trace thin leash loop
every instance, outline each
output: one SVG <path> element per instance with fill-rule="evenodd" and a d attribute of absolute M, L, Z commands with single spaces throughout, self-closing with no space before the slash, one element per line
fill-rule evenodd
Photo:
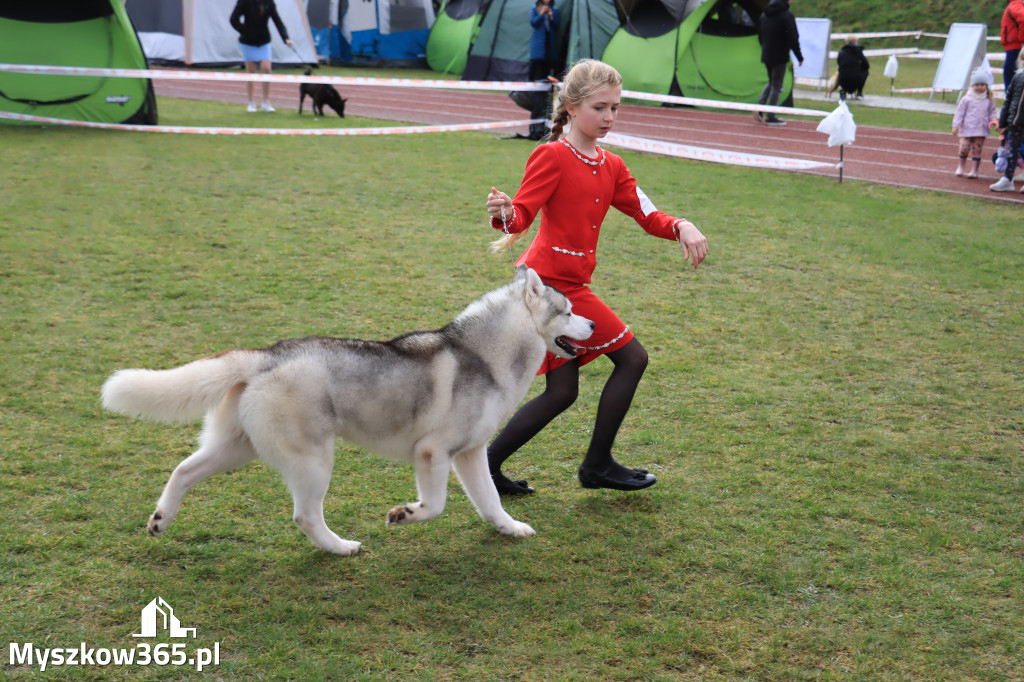
<path fill-rule="evenodd" d="M 502 226 L 507 238 L 507 246 L 513 266 L 515 269 L 516 260 L 512 248 L 512 238 L 507 225 L 507 218 L 504 204 L 500 208 L 500 213 L 502 221 Z"/>

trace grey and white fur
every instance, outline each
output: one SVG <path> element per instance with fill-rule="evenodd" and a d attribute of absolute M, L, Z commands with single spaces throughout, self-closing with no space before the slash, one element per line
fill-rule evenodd
<path fill-rule="evenodd" d="M 153 537 L 164 533 L 178 513 L 185 493 L 204 479 L 259 459 L 281 472 L 293 496 L 295 523 L 320 550 L 345 555 L 357 553 L 361 543 L 340 538 L 324 523 L 323 504 L 331 476 L 337 437 L 387 458 L 414 464 L 419 501 L 396 506 L 386 513 L 387 526 L 427 521 L 444 510 L 449 472 L 452 467 L 480 516 L 506 535 L 530 536 L 535 530 L 504 512 L 485 461 L 487 442 L 525 396 L 546 351 L 573 358 L 580 347 L 571 340 L 586 340 L 593 331 L 593 322 L 572 313 L 570 301 L 524 266 L 520 266 L 512 283 L 483 295 L 442 330 L 409 333 L 385 342 L 319 337 L 285 340 L 263 350 L 231 350 L 169 370 L 126 369 L 114 373 L 101 388 L 104 408 L 131 416 L 170 422 L 206 417 L 198 450 L 179 464 L 170 476 L 147 526 Z"/>

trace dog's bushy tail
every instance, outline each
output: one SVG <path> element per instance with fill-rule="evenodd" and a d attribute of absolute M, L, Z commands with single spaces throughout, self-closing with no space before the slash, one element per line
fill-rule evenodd
<path fill-rule="evenodd" d="M 126 369 L 115 372 L 104 384 L 102 390 L 102 403 L 105 409 L 122 414 L 167 422 L 183 421 L 200 417 L 210 410 L 215 408 L 233 386 L 245 382 L 257 372 L 264 361 L 260 351 L 236 350 L 200 360 L 170 370 Z"/>

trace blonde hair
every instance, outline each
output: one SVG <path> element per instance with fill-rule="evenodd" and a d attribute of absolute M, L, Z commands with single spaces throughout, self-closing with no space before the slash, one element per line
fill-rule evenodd
<path fill-rule="evenodd" d="M 561 137 L 564 126 L 569 123 L 568 104 L 578 105 L 584 100 L 602 87 L 622 87 L 622 77 L 614 67 L 595 59 L 584 59 L 579 61 L 568 71 L 559 87 L 556 88 L 552 114 L 552 128 L 548 141 L 555 142 Z"/>
<path fill-rule="evenodd" d="M 569 123 L 568 104 L 578 105 L 597 91 L 604 87 L 622 87 L 622 77 L 614 67 L 595 59 L 582 59 L 574 64 L 566 73 L 561 84 L 555 87 L 552 115 L 552 127 L 546 142 L 555 142 L 561 138 L 565 126 Z M 516 240 L 527 233 L 527 229 L 520 233 L 504 235 L 490 244 L 490 250 L 495 253 L 509 249 Z"/>

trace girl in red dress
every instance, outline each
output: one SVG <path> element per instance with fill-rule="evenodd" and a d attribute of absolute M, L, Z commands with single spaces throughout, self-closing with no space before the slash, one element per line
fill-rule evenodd
<path fill-rule="evenodd" d="M 503 462 L 577 399 L 579 367 L 605 354 L 615 366 L 600 397 L 592 439 L 578 473 L 584 488 L 641 489 L 654 484 L 657 478 L 643 469 L 631 469 L 613 460 L 612 445 L 649 360 L 646 351 L 621 319 L 589 289 L 602 221 L 611 206 L 631 217 L 649 234 L 678 242 L 695 269 L 704 260 L 708 249 L 706 238 L 691 222 L 658 211 L 638 186 L 621 158 L 599 147 L 596 142 L 610 131 L 616 119 L 621 99 L 621 77 L 613 67 L 595 60 L 581 60 L 568 73 L 556 99 L 550 141 L 538 146 L 527 161 L 524 177 L 514 199 L 492 187 L 486 203 L 493 229 L 508 233 L 492 245 L 493 250 L 504 250 L 528 229 L 540 212 L 540 226 L 534 240 L 518 260 L 534 269 L 546 283 L 561 291 L 572 301 L 574 312 L 597 323 L 580 356 L 570 361 L 549 354 L 540 370 L 547 378 L 544 392 L 521 407 L 489 446 L 488 457 L 492 476 L 499 493 L 513 495 L 534 492 L 527 482 L 511 480 L 500 471 Z"/>

